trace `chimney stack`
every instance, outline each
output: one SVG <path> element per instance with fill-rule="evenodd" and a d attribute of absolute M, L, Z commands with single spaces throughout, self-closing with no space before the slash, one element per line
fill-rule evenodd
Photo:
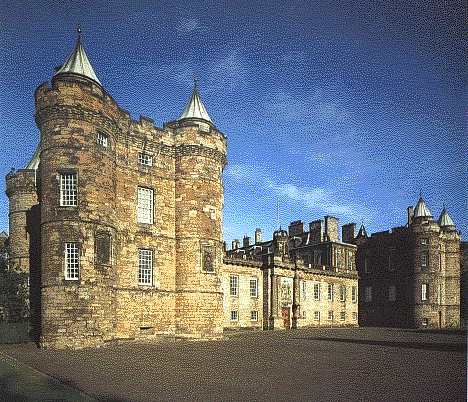
<path fill-rule="evenodd" d="M 246 234 L 243 238 L 243 246 L 244 248 L 249 247 L 250 243 L 250 236 L 249 238 Z"/>
<path fill-rule="evenodd" d="M 413 206 L 409 206 L 407 209 L 407 223 L 409 227 L 412 223 L 414 214 L 414 208 Z"/>
<path fill-rule="evenodd" d="M 347 224 L 342 226 L 342 241 L 345 243 L 353 243 L 353 242 L 355 238 L 355 233 L 356 223 L 349 223 Z"/>
<path fill-rule="evenodd" d="M 256 228 L 255 233 L 255 244 L 261 243 L 262 241 L 262 230 L 260 228 Z"/>

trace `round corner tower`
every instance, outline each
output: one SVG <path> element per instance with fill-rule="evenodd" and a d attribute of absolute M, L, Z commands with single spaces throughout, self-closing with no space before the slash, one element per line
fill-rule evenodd
<path fill-rule="evenodd" d="M 167 124 L 167 128 L 173 131 L 176 155 L 175 176 L 175 204 L 176 218 L 175 222 L 176 246 L 176 295 L 175 308 L 176 336 L 195 338 L 216 338 L 222 336 L 223 326 L 223 305 L 221 283 L 221 273 L 223 257 L 222 214 L 224 198 L 222 175 L 226 160 L 226 138 L 212 123 L 199 96 L 196 84 L 192 96 L 180 119 Z"/>
<path fill-rule="evenodd" d="M 112 338 L 113 324 L 112 286 L 115 281 L 115 274 L 111 268 L 112 254 L 112 242 L 116 239 L 115 220 L 115 148 L 119 131 L 118 123 L 122 112 L 104 89 L 95 75 L 78 37 L 75 48 L 67 61 L 53 77 L 51 87 L 46 83 L 38 87 L 35 93 L 36 123 L 41 133 L 40 175 L 41 181 L 41 259 L 42 265 L 41 292 L 41 346 L 62 347 L 96 346 Z"/>

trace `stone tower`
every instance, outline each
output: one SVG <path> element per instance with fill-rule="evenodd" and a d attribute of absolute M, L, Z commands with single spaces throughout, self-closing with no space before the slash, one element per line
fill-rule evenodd
<path fill-rule="evenodd" d="M 414 265 L 414 280 L 413 284 L 414 310 L 412 326 L 417 327 L 425 326 L 440 327 L 459 327 L 460 303 L 460 236 L 445 207 L 438 221 L 434 220 L 430 211 L 421 196 L 412 215 L 410 224 L 411 232 L 411 240 L 414 246 L 410 256 Z"/>
<path fill-rule="evenodd" d="M 187 337 L 218 337 L 222 335 L 223 327 L 223 305 L 221 283 L 220 279 L 223 255 L 222 214 L 224 196 L 222 174 L 226 161 L 226 138 L 213 124 L 201 100 L 196 82 L 192 95 L 181 117 L 176 121 L 166 124 L 165 128 L 173 132 L 176 152 L 175 169 L 175 221 L 176 243 L 176 297 L 175 304 L 176 322 L 176 335 Z"/>
<path fill-rule="evenodd" d="M 197 84 L 181 117 L 158 128 L 151 119 L 142 116 L 136 121 L 114 101 L 98 79 L 87 57 L 79 34 L 74 50 L 65 63 L 54 75 L 50 87 L 47 82 L 38 87 L 35 93 L 37 125 L 41 132 L 40 177 L 41 245 L 41 329 L 40 345 L 47 347 L 76 347 L 97 346 L 116 339 L 146 339 L 161 336 L 200 338 L 215 338 L 222 335 L 223 325 L 222 291 L 220 278 L 223 254 L 222 222 L 223 194 L 222 174 L 226 161 L 226 138 L 214 125 L 201 100 Z"/>
<path fill-rule="evenodd" d="M 10 309 L 8 319 L 14 321 L 30 318 L 30 310 L 31 296 L 29 292 L 29 286 L 30 277 L 34 282 L 38 272 L 38 257 L 37 253 L 39 225 L 38 202 L 36 183 L 36 171 L 39 164 L 37 150 L 32 159 L 25 168 L 10 172 L 6 178 L 6 193 L 9 199 L 9 269 L 15 272 L 14 283 L 10 284 L 16 287 L 21 297 L 12 304 L 15 308 Z M 37 299 L 33 295 L 32 300 L 33 308 Z"/>

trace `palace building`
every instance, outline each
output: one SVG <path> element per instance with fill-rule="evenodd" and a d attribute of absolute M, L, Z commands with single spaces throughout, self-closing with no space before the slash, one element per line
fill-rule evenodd
<path fill-rule="evenodd" d="M 85 52 L 80 33 L 69 57 L 48 82 L 41 84 L 35 91 L 35 120 L 40 133 L 40 143 L 26 168 L 12 171 L 6 176 L 6 192 L 9 198 L 8 270 L 15 273 L 18 288 L 27 289 L 25 299 L 9 312 L 0 305 L 1 314 L 12 321 L 29 318 L 31 335 L 41 347 L 66 348 L 96 347 L 114 341 L 162 338 L 218 339 L 226 331 L 240 328 L 277 329 L 317 326 L 391 325 L 398 326 L 455 326 L 459 324 L 460 237 L 446 210 L 435 223 L 422 198 L 409 214 L 408 226 L 381 234 L 367 235 L 363 226 L 355 237 L 355 223 L 344 225 L 340 241 L 338 219 L 330 216 L 311 222 L 307 231 L 302 221 L 291 222 L 287 231 L 280 228 L 265 242 L 260 229 L 255 230 L 255 242 L 244 236 L 242 247 L 237 239 L 228 251 L 223 243 L 222 216 L 224 197 L 222 173 L 227 161 L 227 139 L 210 118 L 196 84 L 184 110 L 179 117 L 158 127 L 151 119 L 141 116 L 137 122 L 116 103 L 97 77 Z"/>

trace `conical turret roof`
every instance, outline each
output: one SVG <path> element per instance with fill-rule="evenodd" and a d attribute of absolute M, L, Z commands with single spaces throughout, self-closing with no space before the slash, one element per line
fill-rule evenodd
<path fill-rule="evenodd" d="M 438 222 L 441 227 L 447 227 L 451 226 L 455 227 L 455 223 L 454 222 L 448 213 L 445 206 L 441 212 Z"/>
<path fill-rule="evenodd" d="M 87 56 L 83 46 L 81 42 L 81 31 L 78 27 L 78 35 L 77 39 L 76 44 L 72 52 L 66 61 L 58 70 L 55 74 L 55 76 L 64 73 L 71 73 L 80 75 L 84 76 L 93 80 L 100 85 L 102 85 L 97 77 L 91 64 Z"/>
<path fill-rule="evenodd" d="M 414 212 L 414 218 L 423 217 L 432 217 L 432 215 L 423 198 L 421 195 L 415 207 Z"/>
<path fill-rule="evenodd" d="M 187 118 L 197 118 L 206 120 L 212 123 L 212 121 L 202 101 L 198 90 L 198 86 L 195 80 L 194 86 L 191 97 L 179 119 L 179 120 Z"/>
<path fill-rule="evenodd" d="M 361 224 L 359 231 L 357 235 L 357 237 L 368 237 L 367 234 L 364 224 Z"/>

